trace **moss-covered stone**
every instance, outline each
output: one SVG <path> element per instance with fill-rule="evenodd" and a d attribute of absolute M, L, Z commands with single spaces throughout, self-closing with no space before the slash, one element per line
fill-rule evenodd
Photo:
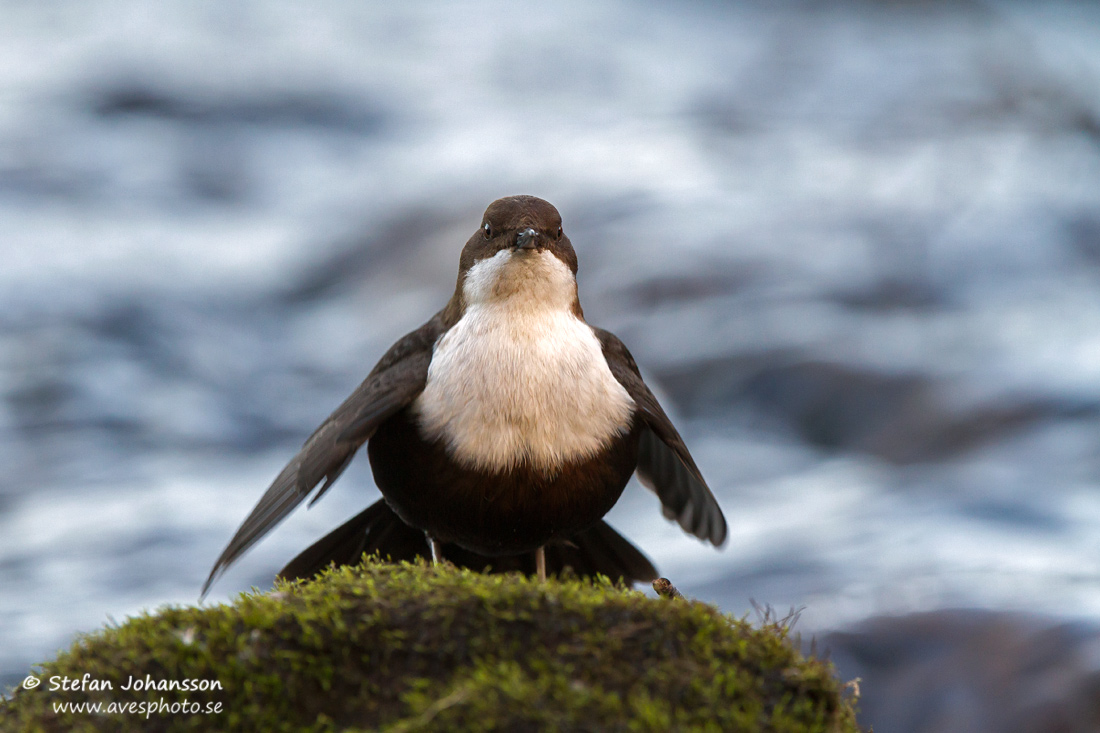
<path fill-rule="evenodd" d="M 242 594 L 233 604 L 204 608 L 167 608 L 88 635 L 35 673 L 42 683 L 37 689 L 18 689 L 0 707 L 0 731 L 233 730 L 536 731 L 540 730 L 625 731 L 857 731 L 852 704 L 826 664 L 802 658 L 778 623 L 755 629 L 702 603 L 651 598 L 604 583 L 553 580 L 543 584 L 517 575 L 484 575 L 449 567 L 369 562 L 355 568 L 340 568 L 311 583 L 285 584 L 270 593 Z M 198 704 L 205 712 L 138 711 L 125 714 L 54 712 L 57 703 L 181 703 Z M 221 690 L 122 690 L 131 677 L 143 681 L 206 680 L 220 684 Z M 48 689 L 66 677 L 84 690 Z M 112 689 L 88 690 L 91 681 L 112 683 Z M 205 713 L 206 706 L 220 704 L 220 713 Z"/>

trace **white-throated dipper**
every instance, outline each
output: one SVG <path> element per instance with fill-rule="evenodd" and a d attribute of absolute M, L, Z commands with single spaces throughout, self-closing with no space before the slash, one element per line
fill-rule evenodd
<path fill-rule="evenodd" d="M 534 196 L 512 196 L 490 203 L 481 225 L 462 250 L 455 293 L 444 308 L 389 349 L 359 387 L 321 424 L 272 484 L 219 557 L 202 589 L 203 596 L 223 571 L 322 484 L 313 501 L 325 493 L 365 442 L 376 484 L 384 497 L 300 554 L 279 575 L 306 579 L 330 564 L 357 563 L 366 551 L 396 560 L 428 555 L 478 569 L 517 570 L 540 575 L 570 568 L 579 575 L 603 574 L 623 582 L 654 580 L 658 574 L 643 555 L 602 520 L 620 496 L 632 473 L 657 493 L 666 516 L 697 537 L 721 546 L 728 532 L 724 516 L 678 432 L 644 382 L 629 351 L 616 336 L 585 322 L 577 295 L 577 257 L 554 206 Z"/>

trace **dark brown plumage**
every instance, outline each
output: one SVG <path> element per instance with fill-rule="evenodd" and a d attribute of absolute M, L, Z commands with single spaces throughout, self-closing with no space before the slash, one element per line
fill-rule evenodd
<path fill-rule="evenodd" d="M 222 572 L 324 482 L 312 501 L 325 493 L 365 442 L 383 502 L 376 503 L 303 552 L 282 571 L 283 577 L 307 577 L 331 563 L 356 563 L 365 551 L 401 560 L 429 554 L 432 538 L 444 559 L 481 570 L 530 572 L 544 546 L 548 572 L 600 573 L 629 582 L 655 579 L 656 570 L 634 547 L 601 521 L 634 473 L 659 496 L 665 514 L 693 535 L 719 546 L 726 538 L 725 518 L 679 434 L 645 384 L 629 351 L 614 334 L 585 325 L 576 289 L 577 258 L 554 207 L 539 198 L 520 196 L 497 200 L 488 207 L 482 225 L 463 248 L 455 294 L 431 320 L 393 345 L 358 388 L 322 424 L 278 476 L 217 560 L 203 588 L 203 595 Z"/>
<path fill-rule="evenodd" d="M 378 554 L 393 561 L 412 560 L 432 557 L 425 533 L 402 522 L 384 500 L 380 500 L 303 551 L 279 572 L 279 577 L 289 580 L 310 579 L 333 563 L 338 566 L 358 564 L 364 555 Z M 657 571 L 646 557 L 605 522 L 601 521 L 566 540 L 547 545 L 545 562 L 550 575 L 559 575 L 568 570 L 579 576 L 603 575 L 618 583 L 628 584 L 657 578 Z M 475 553 L 453 544 L 443 544 L 442 558 L 460 566 L 480 571 L 536 573 L 536 562 L 534 552 L 490 557 Z"/>

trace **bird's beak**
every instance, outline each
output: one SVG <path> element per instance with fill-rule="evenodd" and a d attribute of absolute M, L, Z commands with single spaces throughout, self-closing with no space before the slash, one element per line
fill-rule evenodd
<path fill-rule="evenodd" d="M 537 231 L 532 228 L 527 228 L 517 233 L 516 240 L 515 249 L 520 250 L 534 250 L 541 249 L 539 242 L 539 236 Z"/>

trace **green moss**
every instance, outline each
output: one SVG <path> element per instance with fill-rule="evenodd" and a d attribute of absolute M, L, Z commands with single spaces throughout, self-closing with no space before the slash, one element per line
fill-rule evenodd
<path fill-rule="evenodd" d="M 0 707 L 0 731 L 229 730 L 539 731 L 544 730 L 857 731 L 852 704 L 826 664 L 799 656 L 781 624 L 767 624 L 759 630 L 699 602 L 655 599 L 605 583 L 570 580 L 541 583 L 515 575 L 484 575 L 454 568 L 370 562 L 355 568 L 340 568 L 311 583 L 282 584 L 272 593 L 242 594 L 231 606 L 167 608 L 88 635 L 35 673 L 44 683 L 34 690 L 17 689 Z M 56 703 L 157 701 L 186 701 L 204 706 L 220 703 L 221 713 L 92 714 L 53 711 Z M 144 678 L 156 680 L 217 680 L 221 691 L 124 691 L 128 678 Z M 111 681 L 112 690 L 49 691 L 51 677 L 81 678 L 87 673 L 91 680 Z"/>

